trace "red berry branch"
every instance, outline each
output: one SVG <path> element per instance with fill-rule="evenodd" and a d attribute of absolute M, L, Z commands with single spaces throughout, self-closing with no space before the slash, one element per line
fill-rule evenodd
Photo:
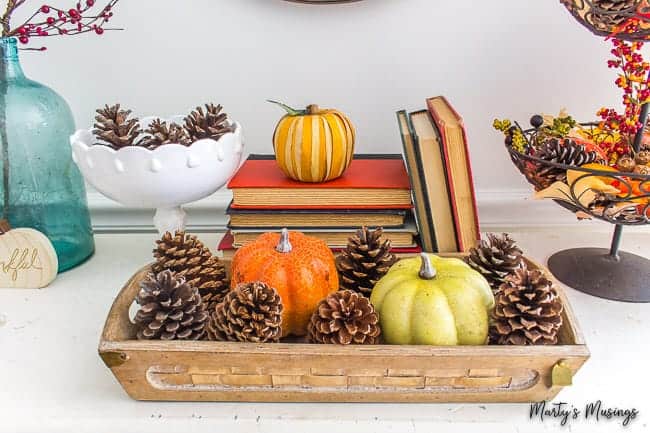
<path fill-rule="evenodd" d="M 3 37 L 16 37 L 22 45 L 29 44 L 33 37 L 45 37 L 69 35 L 76 35 L 84 33 L 93 32 L 98 35 L 102 35 L 105 30 L 117 30 L 106 28 L 106 25 L 113 16 L 113 9 L 118 0 L 110 0 L 101 8 L 97 7 L 97 0 L 78 1 L 75 6 L 69 9 L 63 9 L 47 4 L 40 6 L 26 21 L 14 28 L 10 23 L 13 13 L 27 0 L 8 0 L 5 12 L 0 19 Z M 46 50 L 45 46 L 38 48 L 27 48 L 25 49 Z"/>

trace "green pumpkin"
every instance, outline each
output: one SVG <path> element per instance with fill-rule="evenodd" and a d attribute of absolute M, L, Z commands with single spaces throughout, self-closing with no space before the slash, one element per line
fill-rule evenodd
<path fill-rule="evenodd" d="M 379 315 L 382 332 L 385 341 L 389 344 L 464 345 L 481 345 L 487 343 L 489 320 L 489 313 L 494 306 L 494 298 L 489 284 L 485 278 L 458 258 L 444 258 L 423 252 L 421 256 L 402 260 L 393 265 L 387 274 L 377 283 L 372 292 L 370 300 Z"/>

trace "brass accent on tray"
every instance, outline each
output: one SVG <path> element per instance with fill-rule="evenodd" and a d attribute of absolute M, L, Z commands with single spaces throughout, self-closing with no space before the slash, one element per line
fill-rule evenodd
<path fill-rule="evenodd" d="M 129 356 L 122 352 L 100 352 L 100 355 L 107 367 L 112 368 L 117 367 L 123 364 L 129 360 Z"/>
<path fill-rule="evenodd" d="M 572 385 L 572 381 L 573 373 L 569 365 L 563 360 L 561 360 L 553 366 L 552 373 L 552 386 L 568 386 Z"/>

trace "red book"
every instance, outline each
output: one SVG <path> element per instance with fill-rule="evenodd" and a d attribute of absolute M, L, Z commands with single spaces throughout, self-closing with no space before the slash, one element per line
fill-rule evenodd
<path fill-rule="evenodd" d="M 272 156 L 260 155 L 251 155 L 227 185 L 233 192 L 232 209 L 335 209 L 339 208 L 360 209 L 408 209 L 412 208 L 410 182 L 401 155 L 357 155 L 341 178 L 322 183 L 304 183 L 287 178 L 280 169 Z"/>
<path fill-rule="evenodd" d="M 467 251 L 475 245 L 480 236 L 478 215 L 468 147 L 466 135 L 462 119 L 443 96 L 439 96 L 427 99 L 427 107 L 440 133 L 448 181 L 448 185 L 452 207 L 459 251 Z"/>

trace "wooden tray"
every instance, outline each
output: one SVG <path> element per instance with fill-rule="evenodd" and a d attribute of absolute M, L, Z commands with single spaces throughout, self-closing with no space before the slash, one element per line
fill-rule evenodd
<path fill-rule="evenodd" d="M 344 346 L 291 343 L 263 344 L 199 341 L 142 341 L 134 339 L 136 332 L 128 313 L 141 281 L 149 269 L 145 267 L 135 274 L 117 296 L 107 318 L 99 346 L 99 354 L 128 394 L 136 400 L 200 401 L 329 402 L 526 402 L 550 400 L 566 385 L 570 384 L 571 378 L 588 358 L 589 352 L 563 290 L 557 286 L 565 306 L 559 346 L 398 346 L 394 345 Z"/>

